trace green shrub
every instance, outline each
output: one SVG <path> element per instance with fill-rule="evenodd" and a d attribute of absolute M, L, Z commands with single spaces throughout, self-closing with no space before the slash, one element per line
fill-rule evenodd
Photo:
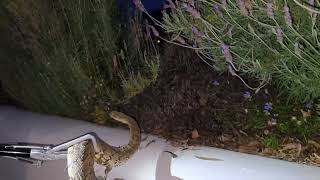
<path fill-rule="evenodd" d="M 268 136 L 263 139 L 263 146 L 266 148 L 277 149 L 279 146 L 279 141 L 276 136 L 272 135 L 270 136 Z"/>
<path fill-rule="evenodd" d="M 286 92 L 290 98 L 297 99 L 304 102 L 314 100 L 320 96 L 320 63 L 319 59 L 320 55 L 319 28 L 319 10 L 320 5 L 319 1 L 315 1 L 314 6 L 305 2 L 301 4 L 301 1 L 275 0 L 199 0 L 194 7 L 192 1 L 188 1 L 178 0 L 176 4 L 170 6 L 172 11 L 171 13 L 164 13 L 164 24 L 161 25 L 167 32 L 172 34 L 172 41 L 176 41 L 182 43 L 186 42 L 190 48 L 195 49 L 198 54 L 211 66 L 219 71 L 228 71 L 239 78 L 243 75 L 253 76 L 261 81 L 261 87 L 267 82 L 273 82 Z"/>
<path fill-rule="evenodd" d="M 0 5 L 7 19 L 5 24 L 0 24 L 1 35 L 7 37 L 6 42 L 0 50 L 1 63 L 0 68 L 0 74 L 4 89 L 12 96 L 28 108 L 36 111 L 73 117 L 81 117 L 84 108 L 94 108 L 85 106 L 104 103 L 111 106 L 123 101 L 140 92 L 156 79 L 158 67 L 158 55 L 155 45 L 143 33 L 139 16 L 129 22 L 123 22 L 120 16 L 116 12 L 115 0 L 79 0 L 57 1 L 51 0 L 47 1 L 35 0 L 26 1 L 22 0 L 10 0 Z"/>

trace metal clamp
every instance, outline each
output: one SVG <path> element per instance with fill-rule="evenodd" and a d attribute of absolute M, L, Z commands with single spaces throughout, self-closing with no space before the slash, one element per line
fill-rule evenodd
<path fill-rule="evenodd" d="M 94 148 L 95 152 L 100 152 L 100 148 L 98 144 L 97 145 L 97 140 L 98 136 L 94 133 L 89 133 L 84 135 L 54 146 L 53 145 L 35 144 L 20 143 L 14 144 L 0 144 L 0 157 L 3 157 L 17 160 L 33 164 L 37 166 L 41 166 L 44 161 L 64 159 L 67 159 L 67 149 L 72 146 L 79 143 L 87 140 L 91 140 Z"/>

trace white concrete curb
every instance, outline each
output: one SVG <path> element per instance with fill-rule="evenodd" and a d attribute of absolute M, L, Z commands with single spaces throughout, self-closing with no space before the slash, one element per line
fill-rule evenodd
<path fill-rule="evenodd" d="M 287 180 L 320 180 L 320 168 L 250 155 L 220 149 L 205 147 L 199 147 L 198 150 L 191 150 L 181 151 L 176 148 L 171 146 L 163 139 L 148 135 L 148 139 L 142 143 L 140 151 L 125 165 L 112 170 L 108 177 L 111 180 L 115 178 L 122 178 L 126 180 L 177 180 L 181 179 L 188 180 Z M 89 132 L 95 132 L 103 139 L 107 142 L 116 146 L 127 143 L 129 134 L 128 130 L 104 127 L 86 122 L 58 117 L 42 115 L 15 109 L 15 108 L 2 106 L 0 109 L 0 143 L 11 142 L 26 142 L 50 144 L 57 144 Z M 58 161 L 45 163 L 42 167 L 38 168 L 33 166 L 16 161 L 7 159 L 0 159 L 0 180 L 67 180 L 66 161 Z M 199 156 L 219 159 L 223 161 L 202 160 L 194 157 Z M 96 167 L 97 176 L 102 176 L 104 171 L 102 167 Z M 167 150 L 173 152 L 179 157 L 173 158 L 169 153 L 163 152 Z M 155 142 L 151 144 L 146 148 L 142 148 L 154 138 Z"/>

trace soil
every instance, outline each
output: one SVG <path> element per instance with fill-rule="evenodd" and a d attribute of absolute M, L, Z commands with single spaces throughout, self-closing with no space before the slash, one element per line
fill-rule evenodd
<path fill-rule="evenodd" d="M 199 58 L 193 51 L 172 45 L 167 45 L 164 49 L 164 58 L 162 58 L 158 80 L 151 86 L 147 88 L 140 94 L 118 107 L 119 110 L 135 118 L 138 122 L 143 132 L 149 133 L 162 136 L 179 146 L 184 145 L 204 145 L 216 147 L 253 154 L 257 154 L 293 161 L 311 164 L 315 165 L 314 160 L 310 163 L 308 158 L 310 154 L 319 150 L 317 147 L 306 145 L 304 151 L 299 151 L 299 143 L 298 139 L 283 137 L 280 143 L 284 149 L 289 150 L 288 154 L 263 147 L 263 138 L 257 132 L 248 130 L 243 130 L 244 125 L 248 120 L 248 114 L 244 111 L 248 106 L 248 101 L 243 97 L 244 92 L 249 91 L 239 79 L 228 74 L 229 73 L 220 74 L 216 72 Z M 278 92 L 273 86 L 267 86 L 255 95 L 251 90 L 253 97 L 251 103 L 262 107 L 265 102 L 276 102 Z M 258 84 L 255 80 L 244 78 L 247 83 L 253 86 Z M 296 153 L 297 148 L 300 155 L 292 157 L 292 153 Z M 313 142 L 320 142 L 319 139 Z"/>
<path fill-rule="evenodd" d="M 133 98 L 121 107 L 122 111 L 136 118 L 143 130 L 149 132 L 155 129 L 163 129 L 169 132 L 178 133 L 181 131 L 190 131 L 197 129 L 211 132 L 215 134 L 219 134 L 233 131 L 229 128 L 231 124 L 236 127 L 237 122 L 246 119 L 245 106 L 247 102 L 243 97 L 243 93 L 249 90 L 238 79 L 227 74 L 219 74 L 201 60 L 193 51 L 172 45 L 165 49 L 165 57 L 161 61 L 159 77 L 156 83 L 150 87 L 144 90 L 144 92 Z M 272 96 L 269 89 L 269 94 L 259 93 L 255 95 L 255 104 L 261 104 L 268 102 Z M 256 82 L 248 80 L 250 84 L 257 84 Z"/>
<path fill-rule="evenodd" d="M 168 45 L 164 50 L 165 54 L 161 62 L 159 76 L 157 82 L 150 87 L 144 90 L 144 92 L 133 98 L 128 102 L 120 107 L 120 110 L 133 117 L 137 120 L 144 132 L 163 135 L 172 140 L 177 139 L 183 140 L 191 138 L 192 131 L 197 130 L 201 137 L 194 141 L 195 144 L 201 144 L 212 145 L 212 142 L 207 142 L 209 137 L 218 137 L 224 134 L 239 134 L 237 125 L 241 125 L 246 119 L 246 115 L 244 111 L 246 103 L 242 93 L 248 90 L 238 79 L 227 74 L 219 74 L 203 62 L 193 51 L 172 45 Z M 270 97 L 265 94 L 261 93 L 255 97 L 256 103 L 263 104 Z M 252 81 L 253 85 L 257 83 Z M 192 143 L 191 139 L 188 143 Z"/>

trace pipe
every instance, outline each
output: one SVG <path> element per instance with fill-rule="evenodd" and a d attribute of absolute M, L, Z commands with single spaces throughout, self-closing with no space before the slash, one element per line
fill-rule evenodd
<path fill-rule="evenodd" d="M 124 165 L 113 169 L 108 175 L 108 179 L 121 178 L 129 180 L 213 180 L 282 180 L 286 179 L 295 180 L 320 180 L 320 168 L 278 160 L 219 149 L 207 147 L 197 147 L 192 150 L 186 150 L 182 151 L 178 148 L 172 146 L 163 139 L 149 135 L 144 134 L 143 137 L 148 136 L 147 140 L 141 143 L 140 150 Z M 30 112 L 19 110 L 15 108 L 6 106 L 0 106 L 0 143 L 9 142 L 27 142 L 49 144 L 58 144 L 86 133 L 91 132 L 97 133 L 99 137 L 113 145 L 117 146 L 128 143 L 129 131 L 121 129 L 105 127 L 82 121 L 52 116 L 42 115 Z M 66 168 L 67 164 L 66 160 L 62 160 L 44 163 L 42 167 L 38 168 L 24 163 L 7 159 L 0 159 L 0 179 L 9 180 L 45 180 L 68 179 Z M 95 170 L 97 176 L 103 177 L 104 173 L 104 169 L 100 166 L 96 166 Z M 173 155 L 165 151 L 169 151 L 174 153 L 177 157 L 173 159 Z M 145 147 L 150 141 L 155 142 Z"/>

